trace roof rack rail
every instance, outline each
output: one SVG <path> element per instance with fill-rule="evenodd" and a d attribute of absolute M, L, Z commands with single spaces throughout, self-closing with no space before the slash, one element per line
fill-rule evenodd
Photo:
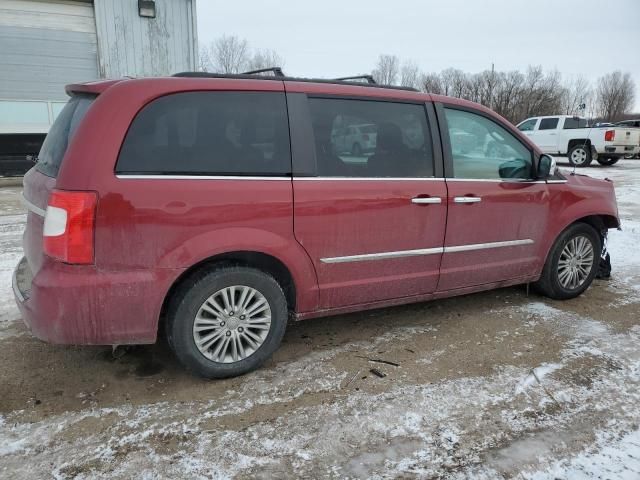
<path fill-rule="evenodd" d="M 338 84 L 354 86 L 357 83 L 348 78 L 358 79 L 361 78 L 366 78 L 366 76 L 356 77 L 345 77 L 348 79 L 324 79 L 304 78 L 284 76 L 247 74 L 224 74 L 204 72 L 182 72 L 171 75 L 174 77 L 197 78 L 237 79 L 248 80 L 273 81 L 288 81 L 314 83 L 334 84 Z M 418 92 L 417 88 L 372 83 L 368 79 L 366 83 L 362 82 L 357 85 L 369 88 L 375 88 L 401 90 Z"/>
<path fill-rule="evenodd" d="M 374 78 L 370 75 L 368 74 L 364 74 L 366 75 L 361 75 L 345 77 L 337 78 L 333 80 L 340 81 L 345 81 L 362 80 L 366 80 L 367 83 L 373 85 L 377 85 L 377 83 Z"/>
<path fill-rule="evenodd" d="M 266 68 L 254 70 L 249 71 L 240 73 L 243 75 L 252 75 L 269 72 L 272 72 L 274 76 L 279 77 L 285 77 L 285 76 L 281 67 L 269 67 L 271 68 Z"/>

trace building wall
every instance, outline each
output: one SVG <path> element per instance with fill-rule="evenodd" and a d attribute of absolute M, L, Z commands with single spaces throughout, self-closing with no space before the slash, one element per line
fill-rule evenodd
<path fill-rule="evenodd" d="M 137 0 L 95 0 L 95 16 L 98 44 L 98 67 L 100 76 L 104 78 L 116 78 L 124 76 L 146 76 L 169 75 L 180 71 L 195 70 L 197 62 L 197 43 L 195 5 L 196 0 L 155 0 L 156 18 L 139 17 Z"/>
<path fill-rule="evenodd" d="M 91 3 L 64 1 L 0 0 L 0 99 L 41 100 L 67 100 L 63 86 L 68 83 L 98 79 L 97 44 L 95 22 Z"/>

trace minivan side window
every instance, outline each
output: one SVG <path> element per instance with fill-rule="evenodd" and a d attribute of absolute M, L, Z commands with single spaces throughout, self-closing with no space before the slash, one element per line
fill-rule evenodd
<path fill-rule="evenodd" d="M 530 131 L 534 130 L 536 123 L 538 119 L 534 118 L 526 121 L 521 124 L 517 127 L 520 131 Z"/>
<path fill-rule="evenodd" d="M 541 119 L 540 124 L 538 128 L 538 130 L 552 130 L 557 128 L 559 120 L 559 118 L 543 118 L 545 119 Z"/>
<path fill-rule="evenodd" d="M 123 143 L 116 167 L 116 173 L 128 174 L 239 175 L 274 176 L 290 175 L 291 167 L 288 121 L 284 94 L 277 92 L 186 92 L 160 97 L 143 108 L 134 119 Z"/>
<path fill-rule="evenodd" d="M 454 177 L 468 179 L 530 179 L 532 175 L 532 153 L 528 148 L 504 128 L 497 123 L 484 116 L 467 111 L 445 108 L 445 114 L 448 126 L 453 164 Z"/>
<path fill-rule="evenodd" d="M 376 178 L 401 177 L 430 177 L 434 176 L 433 153 L 424 105 L 381 101 L 326 98 L 308 98 L 314 135 L 317 170 L 318 176 L 335 177 L 372 177 Z"/>

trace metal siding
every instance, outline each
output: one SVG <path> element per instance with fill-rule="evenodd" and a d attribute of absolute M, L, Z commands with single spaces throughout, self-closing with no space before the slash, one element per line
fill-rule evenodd
<path fill-rule="evenodd" d="M 3 0 L 0 4 L 0 91 L 0 98 L 9 99 L 38 100 L 66 100 L 64 85 L 74 82 L 98 79 L 95 23 L 91 5 L 69 2 L 44 2 L 21 0 Z"/>
<path fill-rule="evenodd" d="M 129 0 L 95 0 L 95 13 L 98 36 L 99 68 L 102 77 L 115 78 L 126 76 L 147 76 L 168 75 L 178 71 L 195 70 L 196 35 L 194 30 L 195 0 L 156 0 L 156 18 L 144 18 L 139 16 L 137 2 Z"/>

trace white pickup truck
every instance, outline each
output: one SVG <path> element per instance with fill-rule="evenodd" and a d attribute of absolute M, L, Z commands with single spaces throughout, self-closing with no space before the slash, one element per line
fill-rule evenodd
<path fill-rule="evenodd" d="M 530 138 L 545 153 L 556 155 L 567 156 L 571 165 L 578 167 L 587 167 L 594 158 L 602 165 L 612 165 L 625 156 L 632 156 L 640 152 L 640 129 L 614 126 L 602 127 L 588 127 L 586 119 L 578 117 L 565 115 L 531 117 L 518 124 L 517 128 Z"/>

